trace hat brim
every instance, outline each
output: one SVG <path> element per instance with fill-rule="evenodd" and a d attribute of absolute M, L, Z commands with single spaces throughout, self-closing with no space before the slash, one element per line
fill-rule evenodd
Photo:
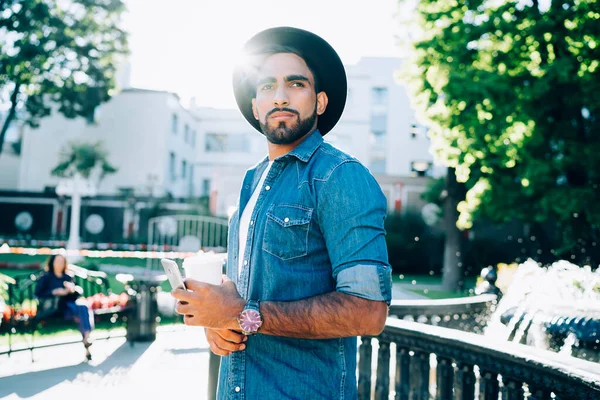
<path fill-rule="evenodd" d="M 310 32 L 296 28 L 288 27 L 278 27 L 265 30 L 252 37 L 245 45 L 243 49 L 244 59 L 248 60 L 253 56 L 263 54 L 273 46 L 288 46 L 297 50 L 316 76 L 321 90 L 327 94 L 328 102 L 325 112 L 318 116 L 317 127 L 322 135 L 326 134 L 337 124 L 344 110 L 347 94 L 347 80 L 345 70 L 341 59 L 332 47 L 322 38 Z M 250 70 L 252 66 L 239 64 L 235 67 L 233 75 L 233 88 L 237 104 L 242 114 L 253 127 L 262 133 L 259 121 L 255 119 L 252 109 L 252 99 L 256 97 L 256 83 L 253 78 L 254 74 Z"/>

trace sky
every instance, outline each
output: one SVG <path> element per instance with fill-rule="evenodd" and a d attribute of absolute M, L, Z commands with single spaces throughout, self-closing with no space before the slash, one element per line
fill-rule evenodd
<path fill-rule="evenodd" d="M 124 17 L 124 29 L 129 32 L 131 86 L 140 88 L 172 91 L 179 95 L 185 105 L 194 96 L 197 105 L 218 108 L 234 108 L 235 104 L 231 84 L 233 64 L 243 45 L 251 36 L 265 29 L 276 26 L 293 26 L 311 31 L 321 36 L 335 48 L 345 64 L 354 64 L 362 57 L 374 56 L 393 57 L 401 56 L 395 38 L 400 26 L 394 17 L 398 0 L 303 0 L 294 2 L 267 0 L 171 0 L 167 2 L 155 0 L 125 0 L 128 10 Z"/>

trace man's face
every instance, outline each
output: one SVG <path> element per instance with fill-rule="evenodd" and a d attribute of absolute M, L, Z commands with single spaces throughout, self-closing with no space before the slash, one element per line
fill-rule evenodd
<path fill-rule="evenodd" d="M 323 113 L 327 104 L 327 98 L 324 92 L 316 94 L 313 75 L 303 59 L 293 53 L 279 53 L 268 57 L 259 71 L 256 89 L 256 96 L 252 103 L 254 116 L 259 121 L 262 131 L 271 143 L 284 145 L 294 143 L 316 127 L 317 116 Z"/>

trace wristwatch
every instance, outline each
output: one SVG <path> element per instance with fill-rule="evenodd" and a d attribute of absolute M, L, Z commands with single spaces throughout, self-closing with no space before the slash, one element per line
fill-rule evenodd
<path fill-rule="evenodd" d="M 246 335 L 254 335 L 257 333 L 263 322 L 262 316 L 260 312 L 260 302 L 257 300 L 249 300 L 246 304 L 243 310 L 240 314 L 238 318 L 238 323 L 243 334 Z"/>

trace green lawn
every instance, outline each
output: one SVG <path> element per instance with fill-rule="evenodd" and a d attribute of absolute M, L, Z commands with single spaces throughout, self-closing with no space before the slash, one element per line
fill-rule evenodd
<path fill-rule="evenodd" d="M 403 275 L 395 273 L 392 278 L 394 285 L 398 285 L 409 286 L 405 289 L 430 299 L 440 299 L 466 297 L 472 295 L 471 289 L 474 289 L 476 283 L 477 277 L 465 277 L 465 291 L 446 291 L 441 288 L 442 280 L 442 276 L 438 275 Z M 416 287 L 411 288 L 412 284 Z"/>
<path fill-rule="evenodd" d="M 394 284 L 412 284 L 413 280 L 417 285 L 441 285 L 442 281 L 442 276 L 422 275 L 408 275 L 393 273 L 392 276 L 392 280 Z"/>
<path fill-rule="evenodd" d="M 442 275 L 408 275 L 393 273 L 392 278 L 394 284 L 413 284 L 420 285 L 442 285 Z M 470 276 L 465 278 L 465 287 L 467 290 L 475 287 L 475 285 L 478 277 Z"/>
<path fill-rule="evenodd" d="M 432 289 L 409 289 L 409 291 L 420 295 L 432 300 L 443 299 L 456 298 L 467 297 L 471 295 L 468 291 L 466 292 L 462 292 L 448 291 Z"/>
<path fill-rule="evenodd" d="M 475 287 L 477 277 L 467 277 L 465 280 L 465 289 L 467 293 L 444 291 L 438 288 L 421 288 L 407 289 L 430 298 L 445 298 L 462 297 L 469 294 L 467 292 Z M 442 277 L 439 275 L 407 275 L 394 273 L 392 277 L 394 284 L 438 286 L 442 284 Z M 147 260 L 138 258 L 86 258 L 79 264 L 86 268 L 94 265 L 98 266 L 103 264 L 118 265 L 136 267 L 144 267 Z M 0 263 L 4 262 L 25 264 L 38 263 L 43 263 L 47 258 L 47 256 L 35 256 L 11 254 L 0 254 Z M 110 275 L 108 277 L 111 290 L 116 293 L 121 293 L 124 289 L 123 284 L 116 280 L 114 276 Z M 27 273 L 27 270 L 18 270 L 0 269 L 0 273 L 12 276 Z M 163 290 L 170 291 L 171 289 L 167 281 L 162 284 Z"/>

